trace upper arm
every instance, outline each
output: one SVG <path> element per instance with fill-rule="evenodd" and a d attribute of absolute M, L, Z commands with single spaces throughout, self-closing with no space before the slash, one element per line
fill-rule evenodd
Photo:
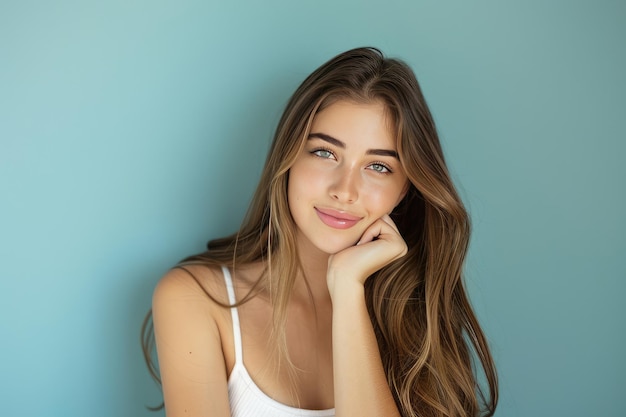
<path fill-rule="evenodd" d="M 220 336 L 216 320 L 216 307 L 187 272 L 177 269 L 173 269 L 161 279 L 156 288 L 153 297 L 153 321 L 166 413 L 168 417 L 187 416 L 207 416 L 224 417 L 230 415 L 228 399 L 227 374 Z"/>

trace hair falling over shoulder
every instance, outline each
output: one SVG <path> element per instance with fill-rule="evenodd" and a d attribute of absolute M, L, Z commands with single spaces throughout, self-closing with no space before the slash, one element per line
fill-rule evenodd
<path fill-rule="evenodd" d="M 366 281 L 367 304 L 390 388 L 402 415 L 408 417 L 470 417 L 494 414 L 498 397 L 497 375 L 487 342 L 470 304 L 462 279 L 463 266 L 467 252 L 470 233 L 469 217 L 448 173 L 435 125 L 414 73 L 403 61 L 387 58 L 376 48 L 357 48 L 338 55 L 313 72 L 298 88 L 289 101 L 278 125 L 260 181 L 241 229 L 234 235 L 209 242 L 207 251 L 183 260 L 177 267 L 184 268 L 187 264 L 226 265 L 231 267 L 264 260 L 266 268 L 253 290 L 239 303 L 243 303 L 259 291 L 268 291 L 273 305 L 273 326 L 277 352 L 289 363 L 284 334 L 286 311 L 294 281 L 300 266 L 295 241 L 295 227 L 287 202 L 287 185 L 289 169 L 300 151 L 316 113 L 335 101 L 343 99 L 366 103 L 379 100 L 384 103 L 394 123 L 400 161 L 411 183 L 409 191 L 391 215 L 408 247 L 406 255 L 377 272 Z M 158 372 L 151 358 L 153 337 L 149 314 L 142 329 L 142 343 L 150 371 L 158 381 Z"/>

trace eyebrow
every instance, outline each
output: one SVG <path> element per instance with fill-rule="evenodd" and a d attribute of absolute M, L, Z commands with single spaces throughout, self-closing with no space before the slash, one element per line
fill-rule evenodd
<path fill-rule="evenodd" d="M 307 139 L 317 138 L 325 141 L 340 148 L 345 149 L 347 144 L 329 135 L 322 133 L 317 132 L 315 133 L 310 133 Z M 394 158 L 399 159 L 398 153 L 396 151 L 387 149 L 369 149 L 365 152 L 368 155 L 389 156 Z"/>

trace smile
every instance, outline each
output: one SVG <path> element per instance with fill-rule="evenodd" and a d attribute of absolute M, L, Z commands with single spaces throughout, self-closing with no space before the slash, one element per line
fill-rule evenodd
<path fill-rule="evenodd" d="M 360 221 L 362 217 L 355 216 L 347 213 L 331 209 L 321 209 L 316 207 L 315 210 L 318 216 L 324 224 L 330 227 L 338 229 L 346 229 L 350 228 Z"/>

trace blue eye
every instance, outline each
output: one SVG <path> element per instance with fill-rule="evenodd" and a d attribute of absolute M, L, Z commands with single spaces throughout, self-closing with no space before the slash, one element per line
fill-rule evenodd
<path fill-rule="evenodd" d="M 370 169 L 378 173 L 387 174 L 387 173 L 391 173 L 391 171 L 386 165 L 379 163 L 374 163 L 370 165 Z"/>
<path fill-rule="evenodd" d="M 328 159 L 330 159 L 334 157 L 334 155 L 330 150 L 326 149 L 315 149 L 317 150 L 313 150 L 311 153 L 321 158 Z"/>

